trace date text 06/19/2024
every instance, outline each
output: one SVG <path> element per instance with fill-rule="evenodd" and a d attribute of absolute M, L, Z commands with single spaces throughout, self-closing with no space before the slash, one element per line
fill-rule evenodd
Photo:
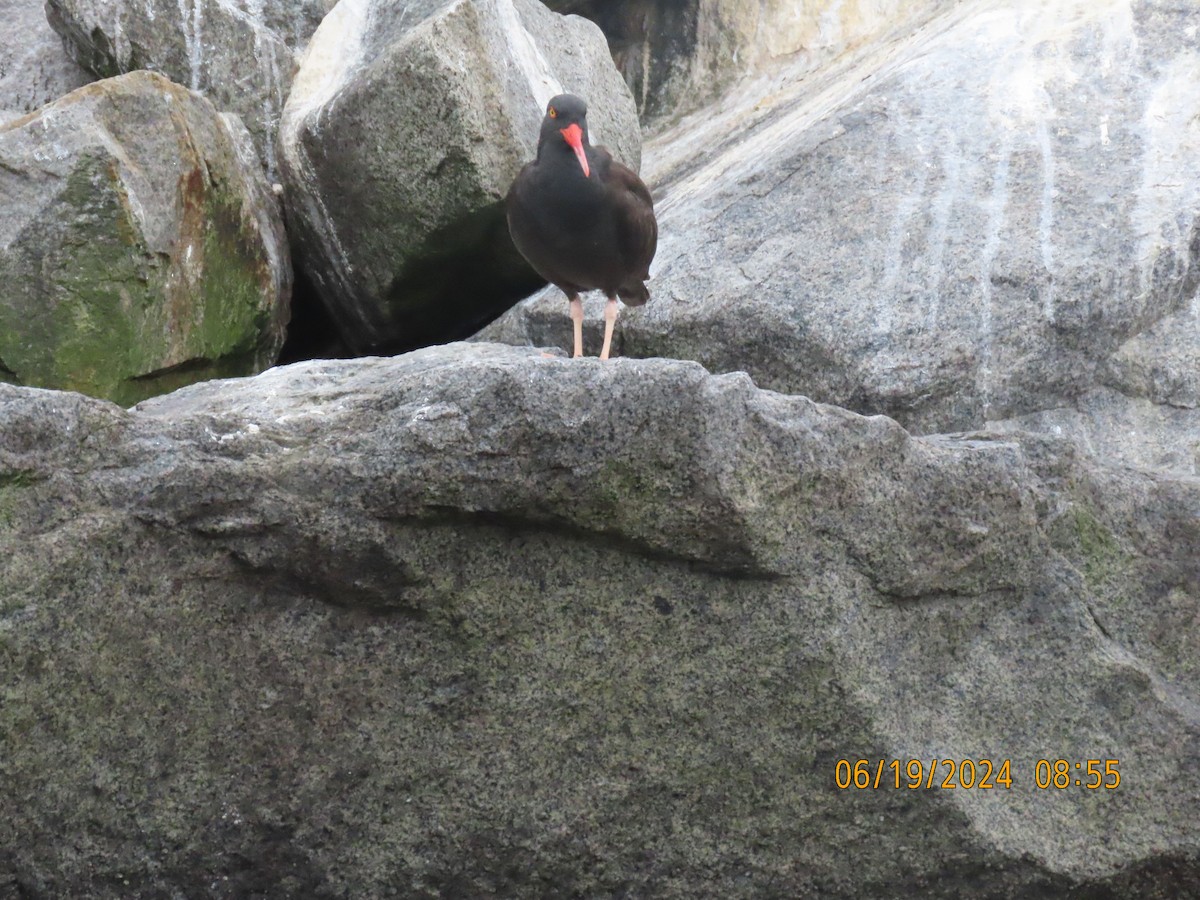
<path fill-rule="evenodd" d="M 983 789 L 1010 789 L 1023 781 L 1040 790 L 1078 788 L 1091 790 L 1114 789 L 1120 785 L 1119 759 L 1090 759 L 1077 761 L 1061 759 L 1038 759 L 1032 768 L 1031 779 L 1013 775 L 1014 767 L 1011 760 L 969 759 L 919 759 L 899 760 L 839 759 L 835 765 L 835 784 L 840 789 Z"/>

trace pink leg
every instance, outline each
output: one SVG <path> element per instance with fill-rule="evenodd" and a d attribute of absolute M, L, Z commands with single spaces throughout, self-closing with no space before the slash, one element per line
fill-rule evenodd
<path fill-rule="evenodd" d="M 610 297 L 607 302 L 604 313 L 605 325 L 605 329 L 603 347 L 599 358 L 606 361 L 609 357 L 613 331 L 618 312 L 617 301 L 615 297 Z"/>
<path fill-rule="evenodd" d="M 574 332 L 574 349 L 573 358 L 577 358 L 583 355 L 582 327 L 584 315 L 581 299 L 577 295 L 569 298 L 570 302 L 570 315 L 573 322 Z"/>

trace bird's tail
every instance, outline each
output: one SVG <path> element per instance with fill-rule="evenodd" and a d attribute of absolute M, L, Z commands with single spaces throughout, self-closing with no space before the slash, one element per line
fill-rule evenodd
<path fill-rule="evenodd" d="M 640 306 L 645 304 L 649 298 L 649 290 L 643 282 L 638 282 L 634 284 L 621 287 L 618 291 L 618 295 L 623 302 L 629 306 Z"/>

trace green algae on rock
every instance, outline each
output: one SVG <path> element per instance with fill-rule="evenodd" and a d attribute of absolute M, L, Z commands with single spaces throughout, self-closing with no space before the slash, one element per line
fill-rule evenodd
<path fill-rule="evenodd" d="M 218 114 L 208 101 L 156 74 L 139 72 L 87 86 L 0 131 L 0 192 L 13 199 L 0 214 L 0 278 L 7 287 L 0 304 L 0 359 L 4 359 L 5 379 L 28 385 L 76 390 L 126 405 L 204 378 L 255 374 L 273 363 L 284 338 L 291 285 L 290 261 L 278 208 L 258 165 L 244 128 L 235 117 Z"/>

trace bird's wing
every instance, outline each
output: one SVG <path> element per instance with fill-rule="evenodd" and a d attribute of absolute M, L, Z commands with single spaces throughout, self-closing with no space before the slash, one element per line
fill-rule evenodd
<path fill-rule="evenodd" d="M 649 277 L 649 266 L 656 252 L 658 231 L 651 192 L 635 172 L 614 159 L 604 150 L 604 155 L 608 157 L 607 171 L 609 183 L 613 186 L 618 210 L 617 228 L 621 251 L 631 271 L 636 272 L 639 279 L 643 280 Z"/>

